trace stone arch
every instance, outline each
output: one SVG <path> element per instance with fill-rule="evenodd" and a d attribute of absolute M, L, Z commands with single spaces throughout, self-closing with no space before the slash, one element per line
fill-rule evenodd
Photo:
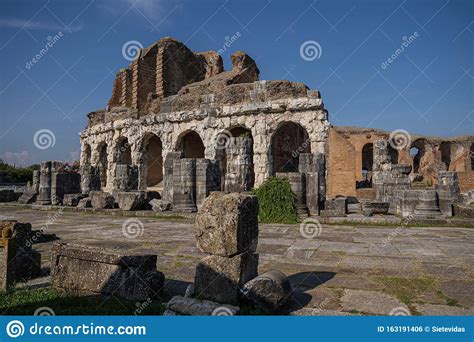
<path fill-rule="evenodd" d="M 420 139 L 415 140 L 411 145 L 410 150 L 410 155 L 413 159 L 413 173 L 419 173 L 419 171 L 420 163 L 421 159 L 425 153 L 425 146 L 426 142 L 425 139 L 420 138 Z"/>
<path fill-rule="evenodd" d="M 450 169 L 451 159 L 451 143 L 449 142 L 442 142 L 439 147 L 439 150 L 441 154 L 441 162 L 445 164 L 446 168 L 446 170 L 449 170 Z"/>
<path fill-rule="evenodd" d="M 101 184 L 101 189 L 104 189 L 107 185 L 108 160 L 108 153 L 107 149 L 108 147 L 106 143 L 102 142 L 97 146 L 98 160 L 97 166 L 99 167 L 99 171 Z"/>
<path fill-rule="evenodd" d="M 142 156 L 141 160 L 142 164 L 142 168 L 141 169 L 143 173 L 142 178 L 145 182 L 146 186 L 155 188 L 158 187 L 162 187 L 163 175 L 163 145 L 161 139 L 156 134 L 152 133 L 147 133 L 142 140 L 141 147 Z"/>
<path fill-rule="evenodd" d="M 181 134 L 178 138 L 175 150 L 183 152 L 183 158 L 205 158 L 205 147 L 203 141 L 197 132 L 192 130 L 187 130 Z"/>
<path fill-rule="evenodd" d="M 250 129 L 242 125 L 236 125 L 226 129 L 218 134 L 216 139 L 215 146 L 215 159 L 219 160 L 220 164 L 221 172 L 221 188 L 224 192 L 225 186 L 225 178 L 227 170 L 228 159 L 227 150 L 231 138 L 245 137 L 249 137 L 251 141 L 251 149 L 250 160 L 248 160 L 251 166 L 251 183 L 250 187 L 253 187 L 255 178 L 253 167 L 253 137 L 252 133 Z"/>
<path fill-rule="evenodd" d="M 300 124 L 291 121 L 287 121 L 281 123 L 271 137 L 271 142 L 269 148 L 269 160 L 271 160 L 271 170 L 270 174 L 273 175 L 279 172 L 298 172 L 299 164 L 299 153 L 311 153 L 311 144 L 307 130 Z"/>
<path fill-rule="evenodd" d="M 124 164 L 131 165 L 132 163 L 131 146 L 129 143 L 128 138 L 124 137 L 120 137 L 117 142 L 116 145 L 114 153 L 114 160 L 119 164 Z"/>
<path fill-rule="evenodd" d="M 370 180 L 372 172 L 373 162 L 373 143 L 366 143 L 363 147 L 361 152 L 362 162 L 362 174 L 365 180 Z"/>

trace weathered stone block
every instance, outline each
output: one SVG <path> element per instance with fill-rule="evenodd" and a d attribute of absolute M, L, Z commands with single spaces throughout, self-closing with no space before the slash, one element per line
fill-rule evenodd
<path fill-rule="evenodd" d="M 459 204 L 454 204 L 453 207 L 454 216 L 457 217 L 463 218 L 474 219 L 474 206 L 463 205 Z"/>
<path fill-rule="evenodd" d="M 174 160 L 173 173 L 173 211 L 192 212 L 197 211 L 196 202 L 196 159 L 190 158 L 185 158 L 176 160 Z"/>
<path fill-rule="evenodd" d="M 94 247 L 61 243 L 54 243 L 52 249 L 51 274 L 52 285 L 59 288 L 78 291 L 87 291 L 120 297 L 130 300 L 144 300 L 157 297 L 164 284 L 164 274 L 156 270 L 157 255 L 127 255 L 117 250 L 106 250 Z"/>
<path fill-rule="evenodd" d="M 149 203 L 151 206 L 153 211 L 158 212 L 168 211 L 172 209 L 172 203 L 168 201 L 159 199 L 154 199 L 149 202 Z"/>
<path fill-rule="evenodd" d="M 89 194 L 89 199 L 90 197 L 92 207 L 96 209 L 111 209 L 115 207 L 115 200 L 113 196 L 106 192 L 98 191 L 91 191 Z"/>
<path fill-rule="evenodd" d="M 116 196 L 119 208 L 123 210 L 130 211 L 140 210 L 144 210 L 147 206 L 146 195 L 144 192 L 117 192 Z"/>
<path fill-rule="evenodd" d="M 268 311 L 272 311 L 276 310 L 283 305 L 290 295 L 292 290 L 292 289 L 289 279 L 281 271 L 273 269 L 268 271 L 263 274 L 256 277 L 244 285 L 242 292 L 247 299 L 254 303 L 254 305 L 261 309 Z"/>
<path fill-rule="evenodd" d="M 33 190 L 28 190 L 22 194 L 18 200 L 18 203 L 23 204 L 30 204 L 35 202 L 37 198 L 37 193 Z"/>
<path fill-rule="evenodd" d="M 63 205 L 68 206 L 72 206 L 74 207 L 78 205 L 81 199 L 82 199 L 88 196 L 84 194 L 65 194 L 63 198 Z"/>
<path fill-rule="evenodd" d="M 239 307 L 234 306 L 230 305 L 225 305 L 218 303 L 206 300 L 200 300 L 193 298 L 188 298 L 180 296 L 174 296 L 167 304 L 166 309 L 171 311 L 178 315 L 197 316 L 225 315 L 232 316 L 237 315 L 240 311 Z"/>
<path fill-rule="evenodd" d="M 291 189 L 296 196 L 296 203 L 295 203 L 298 215 L 301 217 L 307 217 L 309 212 L 306 202 L 306 175 L 298 172 L 288 172 L 286 173 L 276 173 L 276 177 L 282 178 L 286 178 L 290 183 Z"/>
<path fill-rule="evenodd" d="M 200 158 L 202 159 L 196 159 L 196 203 L 198 210 L 208 195 L 213 191 L 220 191 L 221 183 L 221 175 L 219 161 L 206 159 Z"/>
<path fill-rule="evenodd" d="M 330 217 L 342 217 L 346 216 L 347 212 L 347 198 L 345 197 L 338 197 L 336 198 L 331 200 L 327 200 L 325 203 L 325 209 L 323 213 L 322 212 L 323 216 Z"/>
<path fill-rule="evenodd" d="M 233 193 L 227 194 L 220 192 L 213 192 L 204 202 L 196 217 L 195 229 L 197 248 L 203 252 L 215 255 L 224 256 L 230 256 L 248 251 L 255 253 L 258 241 L 258 214 L 259 206 L 256 196 L 238 193 Z"/>
<path fill-rule="evenodd" d="M 196 299 L 205 299 L 217 302 L 238 305 L 240 296 L 240 290 L 245 283 L 257 276 L 258 258 L 258 254 L 248 253 L 242 253 L 234 256 L 230 258 L 212 255 L 204 258 L 197 264 L 194 283 Z"/>
<path fill-rule="evenodd" d="M 78 202 L 77 208 L 91 208 L 92 206 L 91 199 L 87 197 L 82 199 Z"/>
<path fill-rule="evenodd" d="M 361 207 L 363 215 L 369 217 L 374 215 L 375 214 L 388 214 L 390 203 L 386 202 L 374 202 L 364 201 L 362 202 L 361 203 Z"/>

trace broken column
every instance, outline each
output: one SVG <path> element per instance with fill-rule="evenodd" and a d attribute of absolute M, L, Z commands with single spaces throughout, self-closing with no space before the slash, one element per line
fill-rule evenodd
<path fill-rule="evenodd" d="M 179 151 L 180 152 L 171 152 L 166 155 L 164 163 L 164 171 L 163 182 L 164 184 L 162 198 L 164 201 L 173 202 L 173 173 L 174 161 L 182 158 L 183 152 Z"/>
<path fill-rule="evenodd" d="M 130 300 L 144 300 L 157 297 L 164 284 L 164 274 L 156 270 L 157 255 L 130 255 L 118 250 L 105 250 L 99 247 L 61 243 L 54 243 L 52 248 L 51 271 L 51 281 L 53 286 L 59 288 L 71 291 L 84 291 L 116 296 Z"/>
<path fill-rule="evenodd" d="M 219 161 L 215 160 L 203 159 L 196 159 L 196 203 L 198 210 L 204 201 L 209 195 L 211 191 L 219 191 L 221 184 L 220 185 L 221 177 Z"/>
<path fill-rule="evenodd" d="M 197 210 L 196 203 L 196 159 L 189 158 L 180 159 L 174 160 L 173 169 L 173 211 L 194 212 Z"/>
<path fill-rule="evenodd" d="M 40 178 L 39 191 L 37 199 L 37 203 L 43 205 L 47 205 L 51 204 L 51 175 L 52 161 L 42 161 L 40 165 Z"/>
<path fill-rule="evenodd" d="M 315 159 L 313 154 L 309 153 L 299 153 L 299 172 L 305 175 L 305 179 L 306 189 L 306 204 L 310 215 L 315 216 L 319 215 L 319 180 L 320 176 L 318 171 L 317 173 L 317 164 L 315 164 Z"/>
<path fill-rule="evenodd" d="M 418 199 L 418 203 L 415 208 L 414 213 L 415 218 L 420 219 L 434 219 L 441 218 L 442 214 L 438 205 L 437 195 L 435 190 L 420 190 Z"/>
<path fill-rule="evenodd" d="M 210 255 L 200 261 L 196 268 L 194 288 L 196 297 L 222 303 L 238 305 L 240 297 L 240 291 L 244 284 L 257 276 L 258 254 L 255 254 L 258 241 L 258 199 L 254 196 L 238 193 L 227 194 L 220 192 L 213 192 L 204 202 L 196 218 L 196 242 L 199 250 Z"/>
<path fill-rule="evenodd" d="M 253 187 L 254 179 L 253 153 L 252 144 L 252 139 L 249 137 L 230 137 L 226 149 L 226 158 L 225 192 L 244 192 L 249 191 Z"/>
<path fill-rule="evenodd" d="M 276 177 L 285 178 L 289 181 L 291 189 L 296 196 L 296 203 L 295 203 L 298 216 L 303 217 L 307 217 L 309 213 L 308 208 L 306 202 L 306 175 L 302 173 L 296 172 L 289 172 L 285 173 L 276 173 Z"/>

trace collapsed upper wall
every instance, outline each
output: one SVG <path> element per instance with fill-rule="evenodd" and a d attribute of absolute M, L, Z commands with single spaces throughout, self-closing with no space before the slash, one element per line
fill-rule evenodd
<path fill-rule="evenodd" d="M 150 46 L 140 51 L 138 58 L 131 63 L 128 68 L 122 69 L 118 72 L 115 79 L 111 98 L 108 103 L 109 107 L 121 106 L 141 110 L 146 104 L 150 92 L 162 98 L 175 94 L 185 85 L 211 77 L 223 71 L 223 65 L 221 57 L 214 51 L 194 53 L 182 43 L 170 37 L 166 37 L 159 40 Z"/>
<path fill-rule="evenodd" d="M 224 73 L 222 58 L 216 51 L 211 51 L 194 53 L 182 43 L 170 37 L 166 37 L 159 40 L 145 49 L 141 50 L 138 58 L 131 63 L 128 68 L 122 69 L 118 72 L 114 81 L 112 95 L 108 103 L 109 108 L 116 107 L 126 107 L 142 111 L 146 110 L 151 99 L 162 99 L 176 94 L 184 87 L 191 84 L 207 80 L 224 85 L 253 82 L 259 80 L 259 71 L 254 60 L 243 52 L 239 51 L 231 56 L 233 69 Z"/>

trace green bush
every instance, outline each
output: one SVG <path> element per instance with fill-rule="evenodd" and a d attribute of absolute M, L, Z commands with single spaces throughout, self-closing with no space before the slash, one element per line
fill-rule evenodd
<path fill-rule="evenodd" d="M 289 183 L 287 179 L 272 177 L 264 182 L 259 188 L 253 190 L 252 193 L 257 196 L 259 203 L 259 221 L 263 223 L 296 223 L 298 218 L 295 203 L 296 196 L 292 191 Z"/>
<path fill-rule="evenodd" d="M 0 159 L 0 170 L 3 174 L 3 183 L 25 183 L 32 180 L 33 169 L 39 169 L 39 165 L 33 165 L 29 167 L 21 168 L 23 167 L 18 167 L 7 164 Z"/>

